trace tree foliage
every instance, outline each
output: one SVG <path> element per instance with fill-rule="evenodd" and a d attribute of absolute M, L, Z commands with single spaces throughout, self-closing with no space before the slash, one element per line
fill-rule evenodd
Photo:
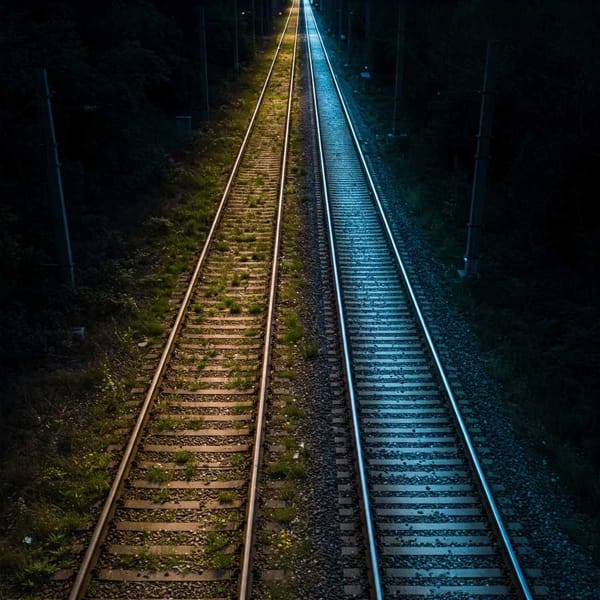
<path fill-rule="evenodd" d="M 95 288 L 108 283 L 98 265 L 104 257 L 124 251 L 124 231 L 134 227 L 144 192 L 160 179 L 170 153 L 176 150 L 175 117 L 178 113 L 192 115 L 194 126 L 200 122 L 201 75 L 198 12 L 201 7 L 206 13 L 208 73 L 211 103 L 217 106 L 233 70 L 234 0 L 184 0 L 80 1 L 74 0 L 7 0 L 0 5 L 0 114 L 0 314 L 0 354 L 6 357 L 29 352 L 28 336 L 17 333 L 62 326 L 66 290 L 61 288 L 55 266 L 55 244 L 52 233 L 41 128 L 35 88 L 36 70 L 44 66 L 48 72 L 78 284 Z M 251 0 L 238 0 L 240 63 L 249 64 L 253 58 Z M 279 3 L 267 0 L 254 0 L 263 17 L 262 30 L 271 31 L 269 17 Z"/>

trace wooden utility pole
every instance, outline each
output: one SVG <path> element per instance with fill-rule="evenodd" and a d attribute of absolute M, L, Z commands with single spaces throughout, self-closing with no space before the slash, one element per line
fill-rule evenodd
<path fill-rule="evenodd" d="M 63 280 L 71 286 L 74 286 L 74 270 L 67 216 L 65 207 L 61 173 L 54 123 L 47 73 L 46 68 L 37 70 L 37 90 L 39 110 L 42 124 L 46 157 L 47 179 L 50 198 L 52 218 L 55 237 L 56 251 Z"/>
<path fill-rule="evenodd" d="M 468 277 L 477 276 L 483 211 L 485 199 L 488 168 L 490 153 L 490 142 L 495 99 L 498 63 L 498 51 L 496 42 L 489 41 L 487 46 L 486 61 L 482 94 L 479 130 L 476 153 L 469 224 L 468 222 L 467 244 L 464 259 L 464 269 L 459 271 L 460 277 Z"/>
<path fill-rule="evenodd" d="M 405 41 L 406 0 L 399 0 L 398 5 L 398 18 L 397 33 L 396 56 L 395 88 L 394 97 L 392 125 L 392 135 L 398 135 L 398 125 L 400 114 L 403 92 L 404 51 Z"/>
<path fill-rule="evenodd" d="M 207 57 L 206 32 L 205 14 L 204 7 L 200 5 L 199 10 L 199 24 L 200 46 L 200 63 L 202 87 L 202 98 L 201 103 L 203 120 L 208 122 L 210 117 L 209 108 L 209 91 L 208 80 Z"/>

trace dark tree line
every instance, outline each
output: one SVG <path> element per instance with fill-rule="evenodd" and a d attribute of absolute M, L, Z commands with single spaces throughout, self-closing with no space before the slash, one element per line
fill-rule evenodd
<path fill-rule="evenodd" d="M 486 45 L 488 39 L 497 39 L 501 54 L 501 67 L 493 145 L 493 183 L 508 186 L 501 209 L 488 223 L 490 227 L 525 226 L 531 230 L 528 242 L 539 252 L 550 253 L 566 265 L 590 269 L 596 264 L 599 236 L 597 204 L 589 193 L 596 181 L 595 165 L 600 157 L 600 122 L 596 111 L 600 74 L 594 47 L 600 33 L 600 5 L 592 0 L 565 3 L 558 0 L 521 2 L 450 0 L 320 0 L 320 9 L 331 34 L 344 37 L 340 48 L 346 48 L 350 28 L 353 48 L 348 50 L 357 65 L 366 64 L 372 73 L 374 87 L 392 85 L 395 71 L 398 5 L 405 6 L 403 105 L 423 167 L 468 172 L 472 165 Z M 464 222 L 464 212 L 457 206 L 447 206 L 448 216 Z"/>
<path fill-rule="evenodd" d="M 49 80 L 78 282 L 93 286 L 99 277 L 101 259 L 123 251 L 122 230 L 136 221 L 134 198 L 159 180 L 169 154 L 176 148 L 175 115 L 191 115 L 195 127 L 207 116 L 202 113 L 203 83 L 201 64 L 202 47 L 199 28 L 200 13 L 204 20 L 210 107 L 219 107 L 236 76 L 237 65 L 250 65 L 260 36 L 272 32 L 275 15 L 285 2 L 278 0 L 134 0 L 130 1 L 6 0 L 0 4 L 0 223 L 0 354 L 6 358 L 13 353 L 28 352 L 27 333 L 30 329 L 58 326 L 60 307 L 53 310 L 48 307 L 49 288 L 57 285 L 56 260 L 46 180 L 42 130 L 36 100 L 36 70 L 45 66 Z M 37 310 L 46 311 L 45 317 L 32 317 Z"/>

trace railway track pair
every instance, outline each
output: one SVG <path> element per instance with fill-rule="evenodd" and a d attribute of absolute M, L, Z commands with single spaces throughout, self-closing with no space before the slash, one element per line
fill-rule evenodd
<path fill-rule="evenodd" d="M 68 598 L 214 598 L 247 597 L 249 585 L 254 516 L 269 362 L 294 79 L 299 10 L 297 1 L 292 7 L 246 133 L 203 248 L 201 252 L 119 466 L 116 476 Z"/>
<path fill-rule="evenodd" d="M 322 186 L 347 390 L 370 575 L 370 597 L 483 598 L 512 597 L 533 598 L 424 319 L 393 236 L 308 0 L 304 0 L 308 49 Z M 353 582 L 349 568 L 348 594 L 364 593 L 360 580 Z"/>
<path fill-rule="evenodd" d="M 250 598 L 253 532 L 273 321 L 300 6 L 294 2 L 255 110 L 213 222 L 119 466 L 116 477 L 69 598 Z M 355 581 L 356 570 L 348 569 L 347 593 L 375 597 L 479 598 L 500 597 L 532 597 L 485 479 L 413 294 L 362 153 L 308 1 L 304 0 L 306 39 L 325 213 L 349 406 L 370 581 Z"/>

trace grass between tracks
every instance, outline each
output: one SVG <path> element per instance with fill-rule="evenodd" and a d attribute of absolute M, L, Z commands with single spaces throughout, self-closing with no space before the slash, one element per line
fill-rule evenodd
<path fill-rule="evenodd" d="M 169 323 L 169 301 L 179 277 L 188 273 L 204 239 L 272 57 L 273 39 L 257 55 L 256 62 L 242 74 L 239 81 L 220 94 L 227 99 L 213 113 L 210 125 L 196 133 L 192 148 L 173 160 L 162 188 L 151 194 L 143 193 L 131 202 L 137 207 L 120 233 L 129 239 L 127 251 L 117 256 L 103 256 L 105 270 L 115 275 L 103 289 L 90 286 L 76 291 L 74 301 L 95 308 L 78 312 L 85 315 L 86 339 L 78 346 L 67 334 L 59 336 L 51 352 L 29 368 L 26 374 L 14 374 L 4 387 L 4 393 L 12 398 L 11 408 L 2 414 L 2 434 L 0 500 L 0 597 L 20 598 L 39 597 L 41 587 L 58 569 L 73 567 L 72 544 L 87 542 L 88 531 L 111 482 L 111 473 L 118 455 L 106 452 L 109 444 L 122 444 L 137 410 L 125 404 L 136 384 L 136 375 L 150 345 L 163 342 Z M 162 481 L 163 473 L 148 472 L 149 479 Z M 162 421 L 160 427 L 171 428 L 178 424 Z M 110 304 L 110 312 L 101 308 Z M 250 309 L 260 313 L 259 306 Z"/>
<path fill-rule="evenodd" d="M 600 565 L 600 437 L 597 433 L 600 419 L 600 405 L 597 400 L 600 387 L 600 355 L 597 342 L 600 313 L 597 281 L 556 257 L 552 258 L 533 242 L 517 215 L 507 214 L 506 199 L 523 193 L 509 181 L 489 181 L 482 242 L 481 279 L 464 281 L 457 277 L 457 269 L 462 267 L 471 190 L 471 174 L 440 162 L 426 136 L 431 133 L 406 119 L 400 126 L 409 137 L 390 138 L 393 88 L 372 79 L 367 90 L 356 74 L 362 63 L 349 68 L 341 66 L 348 61 L 330 42 L 328 46 L 339 73 L 353 91 L 356 102 L 363 107 L 362 116 L 376 138 L 377 150 L 393 174 L 404 204 L 410 211 L 445 268 L 444 284 L 454 308 L 473 325 L 489 375 L 498 383 L 498 392 L 511 415 L 515 430 L 538 460 L 551 463 L 564 488 L 574 495 L 580 514 L 573 520 L 563 520 L 563 529 L 572 539 L 592 552 L 595 562 Z M 353 56 L 362 56 L 358 47 Z"/>
<path fill-rule="evenodd" d="M 269 526 L 258 528 L 257 539 L 260 556 L 258 568 L 283 571 L 283 577 L 273 580 L 255 579 L 255 594 L 275 600 L 292 600 L 303 596 L 311 586 L 308 564 L 312 555 L 312 524 L 305 486 L 310 473 L 310 449 L 304 441 L 306 431 L 311 428 L 310 400 L 304 394 L 311 361 L 319 355 L 319 347 L 310 340 L 309 328 L 303 307 L 310 304 L 310 299 L 306 298 L 306 272 L 299 244 L 305 234 L 301 205 L 305 185 L 304 172 L 299 169 L 301 139 L 296 131 L 292 135 L 284 216 L 278 294 L 276 340 L 273 350 L 269 427 L 266 433 L 267 450 L 263 462 L 264 476 L 261 489 L 260 522 Z M 298 111 L 296 106 L 293 119 L 297 119 Z"/>

